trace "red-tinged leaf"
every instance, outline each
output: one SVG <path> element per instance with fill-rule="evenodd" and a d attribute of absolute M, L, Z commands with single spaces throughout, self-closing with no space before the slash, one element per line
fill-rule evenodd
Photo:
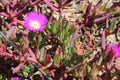
<path fill-rule="evenodd" d="M 51 62 L 51 58 L 52 58 L 50 54 L 46 54 L 46 58 L 45 59 L 42 63 L 45 67 L 46 66 Z"/>
<path fill-rule="evenodd" d="M 0 52 L 0 57 L 11 58 L 13 57 L 13 54 L 12 54 L 5 52 Z"/>
<path fill-rule="evenodd" d="M 40 65 L 36 59 L 29 57 L 25 60 L 28 61 L 35 63 L 40 66 Z"/>
<path fill-rule="evenodd" d="M 88 3 L 90 4 L 88 5 L 86 10 L 86 14 L 89 14 L 92 6 L 92 3 Z"/>
<path fill-rule="evenodd" d="M 0 15 L 2 16 L 9 17 L 9 15 L 5 14 L 7 13 L 1 12 Z"/>
<path fill-rule="evenodd" d="M 8 37 L 8 38 L 14 33 L 16 26 L 11 26 L 8 32 L 7 33 L 6 37 Z"/>
<path fill-rule="evenodd" d="M 53 69 L 49 71 L 51 72 L 50 73 L 53 78 L 55 75 L 55 71 L 57 70 Z"/>
<path fill-rule="evenodd" d="M 103 22 L 104 21 L 112 16 L 113 15 L 109 13 L 104 16 L 100 18 L 95 19 L 94 22 L 95 23 Z"/>
<path fill-rule="evenodd" d="M 23 8 L 14 14 L 13 13 L 12 18 L 14 18 L 22 14 L 27 8 L 26 7 L 30 4 L 27 4 L 23 7 L 25 8 Z M 17 20 L 16 19 L 16 21 L 17 21 Z"/>
<path fill-rule="evenodd" d="M 21 62 L 18 66 L 13 69 L 13 73 L 16 73 L 24 66 L 25 62 Z"/>
<path fill-rule="evenodd" d="M 0 57 L 11 58 L 13 57 L 13 54 L 8 53 L 7 54 L 5 45 L 1 44 L 0 45 Z"/>
<path fill-rule="evenodd" d="M 92 8 L 92 3 L 88 3 L 90 4 L 87 6 L 86 13 L 83 15 L 84 19 L 84 24 L 87 24 L 88 22 L 88 18 L 90 14 L 91 6 Z"/>
<path fill-rule="evenodd" d="M 105 32 L 106 37 L 110 35 L 110 33 L 107 29 Z"/>

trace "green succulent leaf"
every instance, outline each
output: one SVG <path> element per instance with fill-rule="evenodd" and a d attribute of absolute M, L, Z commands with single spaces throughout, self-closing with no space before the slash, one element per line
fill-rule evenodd
<path fill-rule="evenodd" d="M 22 68 L 22 72 L 25 78 L 28 78 L 26 77 L 31 76 L 34 71 L 34 67 L 30 62 L 28 65 L 24 65 Z"/>
<path fill-rule="evenodd" d="M 59 65 L 61 60 L 59 55 L 54 55 L 54 59 L 55 63 Z"/>
<path fill-rule="evenodd" d="M 42 38 L 40 34 L 38 37 L 37 44 L 38 49 L 39 48 L 41 44 Z"/>
<path fill-rule="evenodd" d="M 89 65 L 86 67 L 86 71 L 89 73 L 91 71 L 91 67 Z"/>
<path fill-rule="evenodd" d="M 29 67 L 26 65 L 24 65 L 22 69 L 23 74 L 26 79 L 29 75 Z"/>
<path fill-rule="evenodd" d="M 4 80 L 2 75 L 0 73 L 0 80 Z"/>
<path fill-rule="evenodd" d="M 45 59 L 44 48 L 43 46 L 40 50 L 41 53 L 38 60 L 41 62 L 43 62 Z"/>
<path fill-rule="evenodd" d="M 116 23 L 117 22 L 113 21 L 112 22 L 110 25 L 109 29 L 108 29 L 110 33 L 115 29 L 115 25 Z"/>
<path fill-rule="evenodd" d="M 74 27 L 73 27 L 69 29 L 69 36 L 74 33 L 75 29 Z"/>

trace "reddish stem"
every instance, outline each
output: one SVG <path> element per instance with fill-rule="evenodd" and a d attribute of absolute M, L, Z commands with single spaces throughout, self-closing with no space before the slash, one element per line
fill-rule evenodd
<path fill-rule="evenodd" d="M 37 0 L 33 2 L 30 0 L 30 5 L 32 6 L 37 4 L 42 0 Z"/>
<path fill-rule="evenodd" d="M 13 54 L 12 54 L 5 52 L 0 52 L 0 57 L 11 58 L 13 57 Z"/>
<path fill-rule="evenodd" d="M 1 12 L 0 15 L 5 17 L 9 17 L 9 15 L 3 12 Z"/>
<path fill-rule="evenodd" d="M 17 73 L 24 65 L 26 61 L 22 61 L 24 62 L 21 62 L 18 66 L 13 69 L 13 73 Z"/>
<path fill-rule="evenodd" d="M 94 23 L 102 22 L 102 21 L 106 20 L 106 19 L 111 17 L 113 15 L 109 13 L 108 14 L 100 18 L 94 20 Z"/>
<path fill-rule="evenodd" d="M 54 11 L 59 11 L 59 9 L 54 6 L 53 6 L 52 2 L 51 4 L 49 0 L 44 0 L 45 3 L 50 7 L 52 7 L 50 8 Z"/>
<path fill-rule="evenodd" d="M 29 48 L 28 47 L 29 54 L 30 54 L 32 58 L 36 59 L 36 57 L 32 50 Z"/>
<path fill-rule="evenodd" d="M 27 6 L 29 5 L 23 6 L 25 7 L 21 10 L 19 10 L 19 11 L 14 13 L 12 17 L 12 18 L 16 17 L 25 11 Z"/>

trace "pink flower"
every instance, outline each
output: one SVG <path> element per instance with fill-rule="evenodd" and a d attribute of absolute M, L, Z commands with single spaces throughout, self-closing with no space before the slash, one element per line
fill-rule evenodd
<path fill-rule="evenodd" d="M 109 44 L 107 48 L 107 53 L 110 52 L 112 52 L 113 53 L 115 58 L 120 58 L 120 44 Z"/>
<path fill-rule="evenodd" d="M 42 32 L 45 28 L 47 24 L 47 20 L 46 16 L 38 12 L 37 12 L 33 11 L 35 12 L 30 12 L 25 16 L 24 23 L 24 27 L 28 30 L 30 30 L 34 32 L 38 31 Z"/>
<path fill-rule="evenodd" d="M 12 77 L 11 80 L 24 80 L 22 78 L 18 77 Z"/>

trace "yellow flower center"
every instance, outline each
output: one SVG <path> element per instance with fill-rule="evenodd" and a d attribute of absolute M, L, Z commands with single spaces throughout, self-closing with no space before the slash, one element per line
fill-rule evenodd
<path fill-rule="evenodd" d="M 35 21 L 31 21 L 30 23 L 30 27 L 37 29 L 39 29 L 40 25 L 39 22 Z"/>

